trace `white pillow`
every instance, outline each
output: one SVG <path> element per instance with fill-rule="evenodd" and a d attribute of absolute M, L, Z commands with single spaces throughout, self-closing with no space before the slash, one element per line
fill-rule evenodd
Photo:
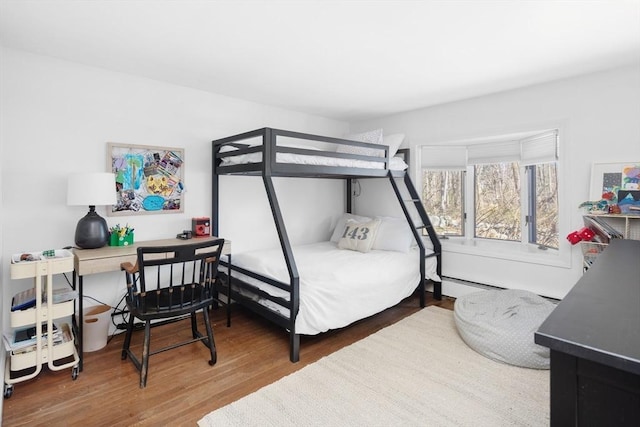
<path fill-rule="evenodd" d="M 398 170 L 396 171 L 405 170 L 409 167 L 408 166 L 404 160 L 399 157 L 393 157 L 390 159 L 389 168 L 391 170 Z"/>
<path fill-rule="evenodd" d="M 380 129 L 357 134 L 348 135 L 343 138 L 345 139 L 381 145 L 383 144 L 383 130 Z M 384 153 L 382 150 L 346 145 L 339 145 L 336 152 L 341 153 L 364 155 L 378 157 L 384 157 Z"/>
<path fill-rule="evenodd" d="M 352 250 L 366 253 L 370 251 L 375 240 L 380 223 L 380 219 L 374 219 L 368 222 L 360 222 L 350 219 L 346 223 L 343 235 L 338 243 L 338 248 Z"/>
<path fill-rule="evenodd" d="M 338 220 L 333 233 L 330 240 L 331 242 L 338 243 L 340 239 L 341 239 L 345 229 L 346 222 L 350 219 L 360 222 L 367 222 L 373 219 L 369 217 L 360 216 L 348 213 L 344 213 Z"/>
<path fill-rule="evenodd" d="M 409 252 L 413 242 L 415 241 L 409 225 L 405 218 L 383 217 L 375 217 L 381 221 L 376 238 L 371 249 L 378 250 L 382 250 L 404 252 Z"/>
<path fill-rule="evenodd" d="M 389 146 L 389 156 L 394 157 L 405 138 L 405 134 L 400 133 L 398 134 L 387 135 L 383 136 L 383 144 Z"/>

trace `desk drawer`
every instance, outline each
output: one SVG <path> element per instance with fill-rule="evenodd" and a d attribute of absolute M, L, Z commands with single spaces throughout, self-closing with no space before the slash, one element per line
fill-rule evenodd
<path fill-rule="evenodd" d="M 80 263 L 76 263 L 76 273 L 81 276 L 100 273 L 119 271 L 121 263 L 128 262 L 135 264 L 136 260 L 136 254 L 126 256 L 122 256 L 110 258 L 104 258 L 84 260 Z"/>

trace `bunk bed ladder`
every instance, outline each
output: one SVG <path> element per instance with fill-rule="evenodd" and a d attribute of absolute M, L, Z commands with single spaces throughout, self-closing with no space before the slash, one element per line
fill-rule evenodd
<path fill-rule="evenodd" d="M 426 305 L 425 298 L 425 262 L 426 258 L 436 257 L 437 261 L 437 274 L 441 278 L 441 245 L 436 233 L 408 173 L 404 173 L 402 180 L 409 194 L 410 199 L 405 199 L 402 194 L 395 177 L 391 171 L 388 175 L 395 194 L 399 202 L 405 216 L 412 229 L 413 234 L 420 250 L 420 268 L 421 274 L 420 297 L 420 304 L 422 308 Z M 427 254 L 422 238 L 423 229 L 427 234 L 433 245 L 433 253 Z M 442 299 L 442 282 L 434 282 L 434 298 L 438 300 Z M 412 204 L 419 216 L 420 224 L 416 224 L 409 210 Z"/>

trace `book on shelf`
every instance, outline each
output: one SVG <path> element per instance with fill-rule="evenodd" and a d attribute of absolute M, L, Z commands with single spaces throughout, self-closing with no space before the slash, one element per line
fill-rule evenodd
<path fill-rule="evenodd" d="M 24 310 L 36 306 L 36 295 L 35 288 L 33 288 L 20 292 L 13 296 L 12 302 L 11 311 Z"/>
<path fill-rule="evenodd" d="M 37 331 L 36 326 L 31 326 L 26 328 L 17 328 L 4 333 L 4 339 L 8 349 L 13 351 L 25 348 L 35 347 L 37 340 Z M 53 326 L 53 335 L 52 337 L 54 345 L 64 342 L 64 335 L 55 323 Z M 48 330 L 47 323 L 42 323 L 42 338 L 46 344 Z"/>
<path fill-rule="evenodd" d="M 34 287 L 14 295 L 12 301 L 11 311 L 25 310 L 36 306 L 36 292 Z M 52 294 L 52 302 L 55 304 L 73 300 L 77 298 L 78 292 L 69 288 L 59 288 L 57 289 L 53 289 Z M 45 304 L 47 300 L 47 293 L 44 291 L 42 300 Z"/>
<path fill-rule="evenodd" d="M 52 294 L 52 302 L 55 304 L 68 301 L 75 300 L 78 296 L 78 292 L 70 288 L 66 287 L 67 288 L 63 288 L 53 289 Z M 47 302 L 46 294 L 43 300 Z"/>
<path fill-rule="evenodd" d="M 595 232 L 595 235 L 593 241 L 601 243 L 609 243 L 611 239 L 623 238 L 623 234 L 621 233 L 610 225 L 604 220 L 601 219 L 596 216 L 584 216 L 584 222 L 585 226 L 589 228 Z"/>

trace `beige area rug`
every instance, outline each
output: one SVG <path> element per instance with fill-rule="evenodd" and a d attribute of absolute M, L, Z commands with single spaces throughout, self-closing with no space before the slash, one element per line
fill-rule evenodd
<path fill-rule="evenodd" d="M 462 341 L 456 330 L 452 311 L 436 307 L 429 307 L 330 355 L 239 400 L 210 413 L 198 422 L 199 426 L 474 426 L 549 426 L 549 371 L 521 368 L 496 362 L 478 354 Z"/>

